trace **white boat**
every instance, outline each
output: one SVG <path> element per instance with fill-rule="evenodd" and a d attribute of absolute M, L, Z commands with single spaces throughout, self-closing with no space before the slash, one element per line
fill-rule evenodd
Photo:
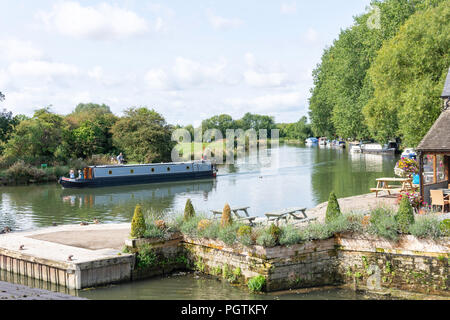
<path fill-rule="evenodd" d="M 352 145 L 350 148 L 350 152 L 353 153 L 362 153 L 362 149 L 361 149 L 360 145 Z"/>
<path fill-rule="evenodd" d="M 318 143 L 319 141 L 319 146 L 326 146 L 327 144 L 327 138 L 325 137 L 321 137 L 323 138 L 319 138 Z"/>
<path fill-rule="evenodd" d="M 404 150 L 404 151 L 401 155 L 402 158 L 416 159 L 417 158 L 417 154 L 414 148 L 408 148 Z"/>
<path fill-rule="evenodd" d="M 305 144 L 309 146 L 317 145 L 318 143 L 318 139 L 314 137 L 313 137 L 306 139 Z"/>
<path fill-rule="evenodd" d="M 381 144 L 377 143 L 371 143 L 367 144 L 363 144 L 360 146 L 362 154 L 363 153 L 386 154 L 390 154 L 394 155 L 395 154 L 397 149 L 390 143 L 383 146 Z"/>

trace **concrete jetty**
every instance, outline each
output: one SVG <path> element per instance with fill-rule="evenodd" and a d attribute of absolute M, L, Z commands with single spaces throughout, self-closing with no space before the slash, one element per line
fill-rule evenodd
<path fill-rule="evenodd" d="M 130 224 L 80 225 L 71 225 L 52 227 L 26 232 L 11 233 L 0 235 L 0 269 L 10 272 L 64 286 L 70 289 L 79 289 L 130 280 L 134 264 L 134 255 L 122 253 L 121 250 L 130 232 Z"/>

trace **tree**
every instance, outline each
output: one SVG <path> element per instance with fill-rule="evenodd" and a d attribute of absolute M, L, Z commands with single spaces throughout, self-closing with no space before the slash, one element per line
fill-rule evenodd
<path fill-rule="evenodd" d="M 441 101 L 439 97 L 441 93 L 450 62 L 450 1 L 446 0 L 438 7 L 429 9 L 423 12 L 418 12 L 409 19 L 394 38 L 384 44 L 369 72 L 374 88 L 374 94 L 365 107 L 364 112 L 372 135 L 381 141 L 386 141 L 394 135 L 401 137 L 404 143 L 411 146 L 417 146 L 418 144 L 440 114 Z"/>
<path fill-rule="evenodd" d="M 141 238 L 144 236 L 146 229 L 146 225 L 144 216 L 142 212 L 142 209 L 140 205 L 137 205 L 135 208 L 134 213 L 131 224 L 131 234 L 130 232 L 131 237 L 136 238 Z"/>
<path fill-rule="evenodd" d="M 187 199 L 184 212 L 184 221 L 187 221 L 195 217 L 195 212 L 194 208 L 190 199 Z"/>
<path fill-rule="evenodd" d="M 5 100 L 5 96 L 0 90 L 0 101 L 4 101 Z"/>
<path fill-rule="evenodd" d="M 44 161 L 51 161 L 55 159 L 64 160 L 67 155 L 67 144 L 63 138 L 69 129 L 68 125 L 63 117 L 51 112 L 47 107 L 36 111 L 31 119 L 21 121 L 15 128 L 8 141 L 5 148 L 5 155 L 14 159 L 21 159 L 30 162 L 36 163 Z"/>
<path fill-rule="evenodd" d="M 277 126 L 280 131 L 280 137 L 288 139 L 293 140 L 305 141 L 308 137 L 311 137 L 312 133 L 311 125 L 307 123 L 307 119 L 304 115 L 299 121 L 295 123 L 283 124 L 278 124 Z"/>
<path fill-rule="evenodd" d="M 16 124 L 16 120 L 13 116 L 12 112 L 8 111 L 5 109 L 2 110 L 4 111 L 0 111 L 0 143 L 5 143 L 7 140 L 9 135 L 12 131 L 15 124 Z"/>
<path fill-rule="evenodd" d="M 173 128 L 165 123 L 165 119 L 155 111 L 143 107 L 139 108 L 130 108 L 125 111 L 125 116 L 116 122 L 111 130 L 113 137 L 113 145 L 125 153 L 126 157 L 131 160 L 143 163 L 160 162 L 170 161 L 171 157 L 171 152 L 176 143 L 170 140 Z"/>

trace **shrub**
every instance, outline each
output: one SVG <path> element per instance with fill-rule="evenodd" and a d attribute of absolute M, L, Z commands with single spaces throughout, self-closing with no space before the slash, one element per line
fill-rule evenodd
<path fill-rule="evenodd" d="M 325 220 L 327 223 L 330 222 L 334 219 L 342 215 L 338 201 L 336 196 L 334 192 L 331 192 L 329 198 L 326 214 L 326 218 Z"/>
<path fill-rule="evenodd" d="M 144 216 L 142 212 L 142 209 L 140 205 L 136 205 L 134 213 L 132 220 L 131 227 L 131 237 L 135 238 L 139 238 L 143 237 L 146 231 L 146 226 Z"/>
<path fill-rule="evenodd" d="M 211 221 L 206 219 L 204 219 L 199 221 L 197 227 L 198 231 L 203 231 L 208 227 L 211 225 Z"/>
<path fill-rule="evenodd" d="M 328 225 L 316 222 L 317 223 L 312 223 L 307 226 L 307 227 L 300 230 L 300 234 L 301 238 L 305 241 L 320 240 L 324 240 L 328 239 L 333 236 L 333 234 L 330 230 Z"/>
<path fill-rule="evenodd" d="M 14 179 L 34 179 L 39 181 L 43 179 L 46 175 L 45 171 L 41 169 L 33 167 L 22 160 L 19 160 L 9 167 L 6 171 L 7 176 Z"/>
<path fill-rule="evenodd" d="M 366 217 L 360 214 L 356 213 L 351 213 L 344 215 L 347 221 L 347 226 L 346 231 L 356 233 L 362 233 L 364 229 L 364 226 L 363 221 Z M 367 219 L 368 220 L 371 218 L 367 218 Z M 366 226 L 368 223 L 368 221 L 367 222 Z"/>
<path fill-rule="evenodd" d="M 440 226 L 441 222 L 434 216 L 422 216 L 418 217 L 414 224 L 410 225 L 409 230 L 410 233 L 418 238 L 431 238 L 435 239 L 441 237 L 442 235 Z"/>
<path fill-rule="evenodd" d="M 263 292 L 263 291 L 265 288 L 266 284 L 266 280 L 264 276 L 260 275 L 259 276 L 249 279 L 248 283 L 248 287 L 251 292 Z"/>
<path fill-rule="evenodd" d="M 236 241 L 237 240 L 236 227 L 230 226 L 224 226 L 226 227 L 221 227 L 218 232 L 218 239 L 222 241 L 228 245 L 233 245 Z"/>
<path fill-rule="evenodd" d="M 382 208 L 377 208 L 371 212 L 370 224 L 367 229 L 370 234 L 376 235 L 389 240 L 397 240 L 398 238 L 397 226 L 397 222 L 393 214 L 390 210 Z"/>
<path fill-rule="evenodd" d="M 278 244 L 280 239 L 280 237 L 282 233 L 282 231 L 279 227 L 274 224 L 272 224 L 269 228 L 269 232 L 271 236 L 274 240 L 276 244 Z"/>
<path fill-rule="evenodd" d="M 300 234 L 299 229 L 291 225 L 288 225 L 282 229 L 282 233 L 279 242 L 282 245 L 286 245 L 286 246 L 290 245 L 294 245 L 299 243 L 303 241 Z"/>
<path fill-rule="evenodd" d="M 406 234 L 408 233 L 410 225 L 414 224 L 414 212 L 408 197 L 403 197 L 400 203 L 400 206 L 398 211 L 395 217 L 396 220 L 398 225 L 398 229 L 401 233 Z"/>
<path fill-rule="evenodd" d="M 274 238 L 270 232 L 270 230 L 268 229 L 263 229 L 258 235 L 256 241 L 257 244 L 264 247 L 268 248 L 275 247 L 277 244 L 276 240 Z"/>
<path fill-rule="evenodd" d="M 226 227 L 231 225 L 233 221 L 232 220 L 231 209 L 229 205 L 227 204 L 226 204 L 223 210 L 222 216 L 221 219 L 221 225 L 222 227 Z"/>
<path fill-rule="evenodd" d="M 440 229 L 443 236 L 450 236 L 450 219 L 445 219 L 447 220 L 443 220 L 440 224 Z"/>
<path fill-rule="evenodd" d="M 240 237 L 247 236 L 251 236 L 252 232 L 252 228 L 250 226 L 244 225 L 242 226 L 240 226 L 237 232 L 237 235 Z"/>
<path fill-rule="evenodd" d="M 139 269 L 143 269 L 158 265 L 157 264 L 157 256 L 155 252 L 151 247 L 150 245 L 146 244 L 144 245 L 143 245 L 138 248 L 138 252 L 136 258 L 136 264 Z"/>
<path fill-rule="evenodd" d="M 154 224 L 149 224 L 142 236 L 140 236 L 138 237 L 151 238 L 164 239 L 166 235 L 164 231 Z"/>
<path fill-rule="evenodd" d="M 156 220 L 155 222 L 154 220 L 154 225 L 160 230 L 166 230 L 167 228 L 166 224 L 164 220 Z"/>
<path fill-rule="evenodd" d="M 203 219 L 202 217 L 194 217 L 186 221 L 185 221 L 183 216 L 183 220 L 179 227 L 179 228 L 182 233 L 192 237 L 196 237 L 198 234 L 198 225 L 199 221 Z"/>
<path fill-rule="evenodd" d="M 194 208 L 190 199 L 187 199 L 184 212 L 184 220 L 187 221 L 195 217 L 195 212 Z"/>

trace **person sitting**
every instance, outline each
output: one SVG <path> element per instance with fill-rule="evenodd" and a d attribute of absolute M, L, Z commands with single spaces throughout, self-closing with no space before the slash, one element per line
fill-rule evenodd
<path fill-rule="evenodd" d="M 117 160 L 118 164 L 123 164 L 124 160 L 123 154 L 121 152 L 118 157 L 117 155 Z"/>
<path fill-rule="evenodd" d="M 83 179 L 83 175 L 81 170 L 78 170 L 78 179 Z"/>
<path fill-rule="evenodd" d="M 71 179 L 75 179 L 75 174 L 73 169 L 71 169 L 69 173 L 70 180 Z"/>

